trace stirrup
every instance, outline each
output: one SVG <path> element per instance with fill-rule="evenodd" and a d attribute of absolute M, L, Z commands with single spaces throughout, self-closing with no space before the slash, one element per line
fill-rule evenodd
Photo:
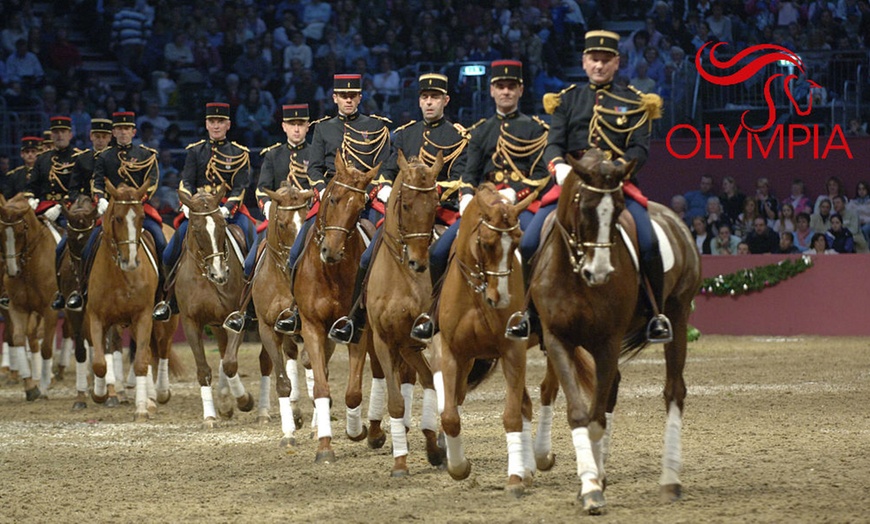
<path fill-rule="evenodd" d="M 429 314 L 425 312 L 416 317 L 410 333 L 410 337 L 415 340 L 426 344 L 430 344 L 435 333 L 434 325 Z"/>
<path fill-rule="evenodd" d="M 273 327 L 273 331 L 286 335 L 295 335 L 299 333 L 298 325 L 299 325 L 297 313 L 291 308 L 286 308 L 280 312 Z"/>
<path fill-rule="evenodd" d="M 509 318 L 506 324 L 505 335 L 506 338 L 513 340 L 523 341 L 528 340 L 531 330 L 531 324 L 528 313 L 527 311 L 520 311 L 512 314 Z"/>
<path fill-rule="evenodd" d="M 59 291 L 55 296 L 51 304 L 51 309 L 56 310 L 62 310 L 65 306 L 65 299 Z"/>
<path fill-rule="evenodd" d="M 228 315 L 223 324 L 223 328 L 226 330 L 236 334 L 240 334 L 245 326 L 245 316 L 239 311 L 234 311 Z"/>
<path fill-rule="evenodd" d="M 670 320 L 664 314 L 659 314 L 651 318 L 647 326 L 646 336 L 648 341 L 651 343 L 669 343 L 673 340 L 672 327 Z M 654 325 L 659 324 L 660 321 L 663 325 L 655 327 Z M 652 333 L 655 328 L 656 333 Z"/>
<path fill-rule="evenodd" d="M 171 316 L 172 311 L 169 305 L 166 301 L 161 301 L 157 304 L 156 304 L 153 310 L 152 315 L 153 320 L 164 322 L 169 320 Z"/>
<path fill-rule="evenodd" d="M 66 301 L 66 309 L 77 312 L 82 310 L 83 306 L 83 298 L 81 294 L 77 291 L 73 291 L 69 296 Z"/>
<path fill-rule="evenodd" d="M 0 308 L 4 309 L 8 309 L 10 304 L 10 300 L 8 296 L 4 296 L 0 297 Z"/>
<path fill-rule="evenodd" d="M 343 316 L 336 320 L 331 327 L 328 334 L 329 339 L 337 343 L 348 344 L 352 341 L 355 329 L 353 322 L 349 316 Z"/>

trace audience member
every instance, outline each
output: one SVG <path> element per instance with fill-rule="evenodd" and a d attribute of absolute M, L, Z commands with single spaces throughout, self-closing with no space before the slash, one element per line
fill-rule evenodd
<path fill-rule="evenodd" d="M 723 224 L 719 229 L 715 239 L 711 243 L 710 247 L 712 255 L 733 255 L 737 254 L 737 248 L 742 239 L 732 234 L 731 226 L 727 224 Z"/>
<path fill-rule="evenodd" d="M 778 233 L 788 232 L 792 232 L 796 229 L 794 209 L 790 203 L 786 202 L 781 205 L 779 216 L 774 223 L 773 229 Z"/>
<path fill-rule="evenodd" d="M 692 219 L 692 235 L 699 253 L 704 254 L 711 254 L 711 243 L 713 238 L 712 234 L 708 232 L 707 223 L 704 217 L 700 216 L 697 216 Z"/>
<path fill-rule="evenodd" d="M 759 213 L 768 220 L 768 224 L 772 226 L 778 215 L 778 200 L 771 194 L 770 189 L 769 180 L 765 177 L 759 177 L 756 182 L 756 197 Z"/>
<path fill-rule="evenodd" d="M 790 195 L 783 201 L 789 203 L 792 205 L 795 215 L 804 212 L 811 214 L 813 211 L 809 197 L 805 195 L 805 185 L 801 179 L 797 178 L 792 181 Z"/>
<path fill-rule="evenodd" d="M 708 199 L 715 195 L 712 190 L 713 184 L 713 177 L 705 174 L 700 177 L 699 189 L 688 192 L 684 195 L 688 205 L 688 217 L 693 218 L 696 216 L 705 216 L 707 203 Z"/>
<path fill-rule="evenodd" d="M 719 198 L 715 196 L 711 196 L 707 201 L 705 217 L 708 231 L 713 235 L 717 234 L 719 228 L 723 225 L 730 225 L 730 222 L 724 214 Z"/>
<path fill-rule="evenodd" d="M 753 230 L 754 226 L 755 218 L 759 217 L 757 200 L 751 198 L 745 199 L 742 213 L 738 216 L 738 220 L 735 224 L 734 233 L 744 239 L 748 233 Z"/>
<path fill-rule="evenodd" d="M 373 76 L 372 81 L 374 89 L 374 98 L 385 113 L 391 104 L 396 102 L 401 92 L 401 79 L 398 72 L 393 69 L 391 60 L 387 55 L 380 58 L 380 71 Z"/>
<path fill-rule="evenodd" d="M 311 47 L 305 42 L 305 38 L 301 31 L 295 31 L 291 36 L 291 43 L 285 47 L 283 53 L 283 68 L 285 72 L 291 69 L 291 64 L 293 59 L 299 60 L 303 68 L 310 69 L 313 65 L 313 52 Z"/>
<path fill-rule="evenodd" d="M 786 254 L 796 254 L 801 252 L 800 248 L 794 244 L 794 233 L 789 231 L 785 231 L 780 234 L 779 253 Z"/>
<path fill-rule="evenodd" d="M 233 123 L 238 127 L 242 135 L 242 143 L 250 148 L 264 146 L 270 142 L 267 129 L 273 124 L 273 117 L 261 100 L 260 91 L 257 87 L 252 87 L 248 89 L 248 93 L 245 101 L 238 109 Z"/>
<path fill-rule="evenodd" d="M 827 248 L 832 249 L 838 253 L 855 253 L 855 245 L 853 235 L 844 225 L 841 216 L 833 212 L 830 219 L 830 229 L 825 234 Z"/>
<path fill-rule="evenodd" d="M 826 237 L 824 233 L 814 233 L 811 239 L 811 244 L 809 249 L 805 253 L 813 255 L 820 254 L 838 254 L 833 248 L 828 248 Z"/>
<path fill-rule="evenodd" d="M 725 176 L 722 181 L 722 192 L 719 198 L 724 214 L 732 224 L 737 223 L 744 208 L 745 196 L 739 189 L 733 176 Z"/>
<path fill-rule="evenodd" d="M 870 187 L 866 181 L 861 181 L 857 183 L 855 197 L 848 202 L 848 207 L 857 214 L 859 221 L 861 233 L 864 238 L 866 243 L 870 244 Z"/>
<path fill-rule="evenodd" d="M 233 70 L 241 78 L 248 79 L 255 76 L 261 79 L 263 85 L 269 85 L 273 77 L 271 64 L 267 62 L 260 52 L 259 45 L 257 41 L 253 39 L 245 43 L 245 53 L 237 59 L 233 66 Z"/>
<path fill-rule="evenodd" d="M 742 241 L 738 243 L 737 252 L 738 255 L 747 255 L 751 254 L 748 244 Z"/>
<path fill-rule="evenodd" d="M 756 217 L 753 223 L 753 229 L 746 235 L 745 240 L 749 247 L 751 254 L 777 253 L 779 248 L 779 235 L 769 227 L 766 220 L 762 217 Z"/>
<path fill-rule="evenodd" d="M 20 82 L 27 88 L 36 87 L 43 79 L 45 74 L 37 55 L 27 49 L 27 41 L 24 39 L 20 39 L 15 44 L 16 48 L 14 53 L 10 54 L 5 63 L 7 82 Z"/>
<path fill-rule="evenodd" d="M 793 231 L 794 243 L 802 252 L 808 250 L 811 246 L 812 237 L 815 232 L 810 226 L 810 215 L 804 211 L 796 215 L 795 223 L 796 223 L 794 233 Z"/>
<path fill-rule="evenodd" d="M 152 125 L 154 132 L 154 136 L 158 143 L 162 140 L 166 131 L 169 127 L 170 123 L 168 119 L 160 114 L 160 105 L 155 101 L 151 101 L 147 103 L 145 115 L 144 113 L 136 120 L 137 128 L 141 129 L 144 123 L 148 122 Z"/>
<path fill-rule="evenodd" d="M 813 231 L 819 233 L 823 233 L 830 229 L 830 218 L 832 210 L 832 202 L 829 198 L 825 197 L 818 202 L 818 211 L 811 216 L 810 226 Z"/>
<path fill-rule="evenodd" d="M 176 123 L 172 123 L 167 128 L 159 145 L 159 150 L 161 151 L 173 149 L 182 149 L 185 145 L 181 139 L 180 127 Z"/>
<path fill-rule="evenodd" d="M 679 194 L 675 195 L 671 198 L 671 203 L 670 207 L 683 221 L 687 226 L 691 226 L 691 219 L 688 215 L 687 211 L 688 209 L 688 205 L 686 200 L 684 196 Z"/>
<path fill-rule="evenodd" d="M 841 196 L 845 197 L 845 189 L 840 178 L 836 176 L 831 176 L 826 180 L 825 187 L 825 192 L 817 197 L 814 206 L 814 212 L 818 214 L 821 202 L 825 200 L 832 201 L 835 196 Z M 849 202 L 847 198 L 845 202 Z"/>

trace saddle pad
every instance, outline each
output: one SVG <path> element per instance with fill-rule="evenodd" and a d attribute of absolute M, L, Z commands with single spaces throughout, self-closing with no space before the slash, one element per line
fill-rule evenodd
<path fill-rule="evenodd" d="M 242 266 L 244 266 L 244 257 L 242 247 L 239 245 L 245 242 L 241 242 L 237 239 L 235 231 L 233 231 L 234 226 L 241 233 L 241 229 L 234 225 L 230 225 L 227 229 L 228 234 L 226 236 L 227 239 Z"/>
<path fill-rule="evenodd" d="M 371 241 L 375 234 L 376 228 L 372 222 L 366 219 L 360 219 L 357 223 L 356 227 L 361 234 L 366 248 L 370 245 Z"/>
<path fill-rule="evenodd" d="M 55 225 L 50 221 L 46 219 L 42 221 L 51 233 L 55 241 L 55 244 L 59 244 L 62 238 L 60 233 Z"/>
<path fill-rule="evenodd" d="M 674 267 L 675 261 L 675 257 L 672 244 L 662 228 L 655 220 L 652 220 L 653 229 L 657 238 L 665 273 Z M 639 270 L 638 255 L 636 251 L 634 243 L 621 223 L 616 225 L 619 230 L 625 244 L 632 258 L 633 263 L 636 269 Z"/>
<path fill-rule="evenodd" d="M 155 250 L 155 244 L 152 236 L 149 231 L 143 229 L 140 238 L 140 243 L 144 248 L 146 255 L 155 271 L 155 274 L 159 275 L 160 273 L 154 252 Z"/>

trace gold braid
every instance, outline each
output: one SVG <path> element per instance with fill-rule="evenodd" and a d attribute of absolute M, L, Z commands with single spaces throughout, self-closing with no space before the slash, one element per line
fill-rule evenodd
<path fill-rule="evenodd" d="M 129 181 L 130 185 L 137 188 L 141 187 L 132 176 L 137 173 L 144 171 L 145 175 L 142 180 L 142 184 L 147 183 L 147 176 L 156 164 L 156 154 L 150 155 L 148 159 L 144 160 L 127 159 L 127 151 L 118 151 L 118 157 L 120 162 L 120 166 L 118 172 L 119 176 Z"/>
<path fill-rule="evenodd" d="M 430 167 L 434 164 L 438 153 L 433 154 L 426 150 L 427 145 L 441 152 L 447 151 L 451 148 L 455 148 L 452 152 L 443 157 L 444 165 L 451 165 L 454 161 L 465 149 L 467 145 L 467 140 L 463 139 L 451 145 L 442 146 L 432 141 L 429 137 L 424 134 L 423 138 L 424 142 L 420 149 L 419 158 Z M 442 188 L 440 200 L 445 202 L 454 193 L 459 190 L 459 180 L 443 180 L 435 183 Z"/>
<path fill-rule="evenodd" d="M 603 131 L 602 127 L 619 134 L 627 134 L 625 143 L 628 143 L 634 131 L 647 124 L 649 120 L 649 114 L 646 107 L 640 106 L 636 109 L 624 111 L 619 111 L 601 106 L 595 105 L 593 111 L 593 115 L 590 121 L 589 128 L 590 137 L 594 134 L 597 138 L 602 139 L 610 148 L 620 156 L 624 156 L 624 151 L 613 142 Z M 636 124 L 628 128 L 617 128 L 603 118 L 604 115 L 613 116 L 623 116 L 627 118 L 632 117 L 637 115 L 641 115 Z M 633 105 L 639 105 L 639 101 L 624 98 L 613 94 L 608 91 L 603 91 L 606 95 L 620 102 Z"/>
<path fill-rule="evenodd" d="M 374 166 L 369 164 L 362 160 L 362 156 L 367 155 L 372 155 L 373 160 L 377 158 L 389 139 L 389 131 L 385 126 L 379 131 L 374 132 L 374 137 L 368 140 L 360 140 L 352 138 L 350 135 L 345 135 L 342 145 L 342 152 L 345 159 L 352 159 L 367 170 L 371 170 Z M 346 124 L 345 128 L 353 131 L 358 134 L 363 133 Z M 369 148 L 368 150 L 361 148 Z M 354 147 L 359 146 L 360 148 Z"/>
<path fill-rule="evenodd" d="M 49 179 L 62 189 L 61 190 L 67 193 L 69 191 L 62 181 L 61 176 L 70 174 L 71 170 L 74 166 L 75 162 L 64 163 L 59 161 L 55 155 L 51 159 L 51 166 L 49 172 Z"/>
<path fill-rule="evenodd" d="M 287 180 L 300 190 L 304 190 L 304 189 L 299 181 L 299 177 L 308 180 L 306 166 L 302 163 L 297 161 L 291 156 L 288 168 L 288 173 Z"/>
<path fill-rule="evenodd" d="M 500 157 L 506 161 L 512 172 L 520 176 L 524 183 L 531 186 L 537 186 L 545 184 L 549 182 L 549 176 L 540 180 L 532 180 L 525 176 L 512 160 L 515 158 L 524 158 L 536 155 L 529 167 L 528 173 L 531 174 L 543 155 L 545 146 L 547 142 L 548 134 L 544 133 L 540 136 L 536 138 L 527 140 L 515 136 L 502 130 L 497 142 L 495 150 L 492 156 L 492 161 L 495 166 L 500 166 L 496 159 Z"/>
<path fill-rule="evenodd" d="M 205 176 L 211 181 L 216 176 L 222 184 L 226 186 L 228 190 L 232 189 L 232 182 L 236 174 L 248 164 L 249 160 L 249 153 L 245 151 L 238 155 L 228 155 L 219 151 L 216 147 L 212 147 L 212 155 L 206 167 Z M 219 167 L 223 165 L 229 166 L 227 168 Z"/>

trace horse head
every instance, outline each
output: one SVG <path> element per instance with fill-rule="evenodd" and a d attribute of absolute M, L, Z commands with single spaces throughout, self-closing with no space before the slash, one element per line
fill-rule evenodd
<path fill-rule="evenodd" d="M 180 202 L 189 208 L 188 235 L 187 248 L 193 252 L 195 260 L 199 262 L 206 277 L 211 282 L 218 285 L 224 285 L 228 281 L 229 267 L 227 257 L 227 224 L 221 212 L 219 207 L 227 189 L 222 185 L 216 194 L 199 188 L 196 194 L 190 195 L 183 191 L 179 191 Z"/>
<path fill-rule="evenodd" d="M 359 215 L 366 205 L 366 187 L 372 182 L 380 167 L 380 163 L 366 173 L 355 167 L 346 165 L 338 151 L 335 158 L 336 173 L 322 195 L 318 222 L 319 228 L 317 242 L 320 247 L 320 259 L 327 264 L 335 264 L 343 259 L 347 242 L 354 230 L 359 219 Z"/>
<path fill-rule="evenodd" d="M 509 282 L 514 265 L 515 253 L 522 235 L 518 217 L 527 204 L 525 201 L 514 205 L 510 204 L 495 188 L 491 183 L 486 183 L 479 187 L 474 199 L 470 204 L 463 219 L 472 218 L 477 224 L 477 240 L 471 242 L 471 252 L 476 259 L 478 276 L 484 283 L 484 293 L 487 304 L 491 307 L 498 309 L 506 308 L 510 303 Z M 472 215 L 468 216 L 468 209 L 472 209 Z"/>
<path fill-rule="evenodd" d="M 24 265 L 24 255 L 27 250 L 27 238 L 28 230 L 37 225 L 35 214 L 24 195 L 20 193 L 8 201 L 0 194 L 0 239 L 3 245 L 3 258 L 6 274 L 11 277 L 18 277 L 22 272 Z"/>
<path fill-rule="evenodd" d="M 403 152 L 398 150 L 398 163 L 399 171 L 388 204 L 388 216 L 395 217 L 396 231 L 389 231 L 402 251 L 402 259 L 413 272 L 424 272 L 428 267 L 430 246 L 435 217 L 435 212 L 439 199 L 436 180 L 444 164 L 442 152 L 438 152 L 434 164 L 430 167 L 417 157 L 406 158 Z"/>
<path fill-rule="evenodd" d="M 67 226 L 70 252 L 80 256 L 86 242 L 96 224 L 98 217 L 97 209 L 92 199 L 85 195 L 80 195 L 68 209 L 66 206 L 61 206 L 61 212 L 67 220 Z"/>
<path fill-rule="evenodd" d="M 583 279 L 590 286 L 602 285 L 607 282 L 614 270 L 611 260 L 611 250 L 618 233 L 616 227 L 620 213 L 625 209 L 625 200 L 622 191 L 622 183 L 633 171 L 637 161 L 616 164 L 607 159 L 604 153 L 597 148 L 591 148 L 579 161 L 568 157 L 574 171 L 578 176 L 567 182 L 563 191 L 574 191 L 574 201 L 577 208 L 573 218 L 573 227 L 577 249 L 581 259 L 580 272 Z"/>
<path fill-rule="evenodd" d="M 137 188 L 131 187 L 123 183 L 116 188 L 110 181 L 106 179 L 106 188 L 110 198 L 103 222 L 103 228 L 104 234 L 114 246 L 116 262 L 123 271 L 135 271 L 139 266 L 140 262 L 138 252 L 144 215 L 144 209 L 143 200 L 147 193 L 147 185 Z"/>
<path fill-rule="evenodd" d="M 301 190 L 295 186 L 284 182 L 279 189 L 274 191 L 266 188 L 262 189 L 272 202 L 270 207 L 269 226 L 267 237 L 267 241 L 271 242 L 273 238 L 278 250 L 288 250 L 301 228 L 308 210 L 310 199 L 314 196 L 314 192 L 310 190 Z"/>

